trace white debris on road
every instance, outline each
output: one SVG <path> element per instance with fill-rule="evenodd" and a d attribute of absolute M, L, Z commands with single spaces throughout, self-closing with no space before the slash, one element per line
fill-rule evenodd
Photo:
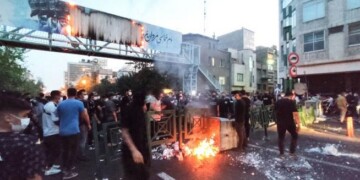
<path fill-rule="evenodd" d="M 312 153 L 318 153 L 326 155 L 335 156 L 341 156 L 353 158 L 360 158 L 360 154 L 355 153 L 351 153 L 339 152 L 339 145 L 331 144 L 326 144 L 325 146 L 321 148 L 322 147 L 317 147 L 306 149 L 305 148 L 305 152 Z"/>
<path fill-rule="evenodd" d="M 231 161 L 237 161 L 230 164 L 232 165 L 236 165 L 240 166 L 241 164 L 245 164 L 252 167 L 256 168 L 260 172 L 264 174 L 268 179 L 273 180 L 285 180 L 290 179 L 295 177 L 298 179 L 310 179 L 308 180 L 314 179 L 312 175 L 312 167 L 304 158 L 300 158 L 290 157 L 280 158 L 272 156 L 268 156 L 265 152 L 251 152 L 249 153 L 243 154 L 234 158 L 228 156 Z"/>

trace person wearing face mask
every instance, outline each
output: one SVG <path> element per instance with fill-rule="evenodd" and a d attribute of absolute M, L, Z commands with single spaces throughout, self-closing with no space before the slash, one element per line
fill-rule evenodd
<path fill-rule="evenodd" d="M 130 113 L 128 113 L 130 105 L 132 104 L 133 98 L 131 89 L 128 89 L 125 94 L 125 96 L 121 99 L 120 106 L 120 116 L 121 120 L 128 118 L 126 116 Z"/>
<path fill-rule="evenodd" d="M 30 134 L 24 134 L 23 131 L 30 123 L 30 118 L 27 117 L 31 110 L 31 105 L 22 99 L 17 94 L 19 93 L 0 92 L 0 180 L 13 180 L 17 179 L 38 180 L 42 179 L 43 170 L 45 167 L 45 155 L 43 151 L 42 146 L 37 144 L 38 137 Z"/>
<path fill-rule="evenodd" d="M 44 145 L 47 158 L 47 168 L 45 172 L 45 175 L 51 175 L 60 173 L 61 171 L 58 166 L 55 165 L 55 162 L 60 159 L 61 151 L 61 140 L 59 134 L 59 128 L 58 123 L 59 119 L 57 115 L 56 109 L 61 97 L 61 92 L 56 90 L 55 90 L 50 93 L 51 97 L 51 100 L 47 103 L 45 105 L 43 109 L 42 117 L 43 137 L 44 137 L 43 144 Z"/>
<path fill-rule="evenodd" d="M 86 146 L 88 138 L 89 130 L 88 126 L 85 121 L 85 119 L 79 118 L 80 132 L 79 153 L 78 151 L 78 160 L 83 161 L 87 161 L 91 159 L 86 155 Z M 91 120 L 90 119 L 88 112 L 88 108 L 89 109 L 87 101 L 88 95 L 87 95 L 85 90 L 84 89 L 77 91 L 77 99 L 81 101 L 83 104 L 85 108 L 85 112 L 87 119 Z M 91 127 L 91 124 L 90 125 Z"/>

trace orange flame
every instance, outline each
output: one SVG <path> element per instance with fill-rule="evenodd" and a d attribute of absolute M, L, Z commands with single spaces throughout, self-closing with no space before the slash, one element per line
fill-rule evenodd
<path fill-rule="evenodd" d="M 69 1 L 68 4 L 72 7 L 74 7 L 76 5 L 73 1 Z"/>
<path fill-rule="evenodd" d="M 66 28 L 67 35 L 71 35 L 72 33 L 72 29 L 70 25 L 67 25 Z"/>
<path fill-rule="evenodd" d="M 192 149 L 187 149 L 185 150 L 189 152 L 185 154 L 189 154 L 193 156 L 197 157 L 197 159 L 201 160 L 212 157 L 215 157 L 218 152 L 219 152 L 219 148 L 215 146 L 214 135 L 209 139 L 205 139 L 200 142 L 198 146 Z"/>

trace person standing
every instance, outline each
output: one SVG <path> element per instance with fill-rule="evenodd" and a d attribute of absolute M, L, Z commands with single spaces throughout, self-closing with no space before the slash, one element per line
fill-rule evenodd
<path fill-rule="evenodd" d="M 63 162 L 63 170 L 64 174 L 63 179 L 70 179 L 78 176 L 78 173 L 74 172 L 73 169 L 79 145 L 80 131 L 79 125 L 79 121 L 80 117 L 85 120 L 86 125 L 89 129 L 91 128 L 89 119 L 85 108 L 83 103 L 75 98 L 77 94 L 77 90 L 74 88 L 69 88 L 67 91 L 68 99 L 60 103 L 57 109 L 60 121 L 60 126 L 59 133 L 62 141 L 63 151 L 63 156 L 62 154 Z"/>
<path fill-rule="evenodd" d="M 241 90 L 241 92 L 240 90 L 241 98 L 245 103 L 245 122 L 244 127 L 245 125 L 245 131 L 246 137 L 245 146 L 247 146 L 247 142 L 249 141 L 250 129 L 250 111 L 251 101 L 249 97 L 247 95 L 245 90 Z"/>
<path fill-rule="evenodd" d="M 145 97 L 145 93 L 134 94 L 134 99 L 133 103 L 129 109 L 129 118 L 123 120 L 121 129 L 124 142 L 122 147 L 123 157 L 122 159 L 125 176 L 125 179 L 134 180 L 146 180 L 150 178 L 149 168 L 151 159 L 150 153 L 150 149 L 147 137 L 146 118 L 145 111 L 146 113 Z"/>
<path fill-rule="evenodd" d="M 290 155 L 295 155 L 295 153 L 297 145 L 298 136 L 298 132 L 300 129 L 300 121 L 298 112 L 296 106 L 295 101 L 291 99 L 292 97 L 292 93 L 288 92 L 285 94 L 285 98 L 278 100 L 275 105 L 275 109 L 277 120 L 278 143 L 278 144 L 280 155 L 284 155 L 284 143 L 286 132 L 287 130 L 291 135 Z"/>
<path fill-rule="evenodd" d="M 342 124 L 345 120 L 346 112 L 347 112 L 347 108 L 348 104 L 345 97 L 346 93 L 345 92 L 341 92 L 343 93 L 339 94 L 337 99 L 336 100 L 337 107 L 340 109 L 340 121 Z"/>
<path fill-rule="evenodd" d="M 127 91 L 126 89 L 125 96 L 121 99 L 120 104 L 120 118 L 121 118 L 120 120 L 126 119 L 128 114 L 129 108 L 132 103 L 133 99 L 132 91 L 133 90 L 129 89 Z"/>
<path fill-rule="evenodd" d="M 79 118 L 80 138 L 78 156 L 78 160 L 83 161 L 88 161 L 89 159 L 86 155 L 86 146 L 88 138 L 89 130 L 88 125 L 85 119 L 89 119 L 89 123 L 90 121 L 90 116 L 89 118 L 88 111 L 88 107 L 86 91 L 84 89 L 77 91 L 77 99 L 83 103 L 85 110 L 85 118 Z M 89 124 L 91 125 L 90 123 Z"/>
<path fill-rule="evenodd" d="M 47 164 L 47 168 L 45 172 L 45 175 L 51 175 L 60 173 L 61 171 L 58 167 L 54 166 L 55 162 L 60 159 L 61 151 L 61 140 L 59 134 L 59 128 L 58 124 L 59 120 L 57 113 L 57 104 L 59 103 L 61 96 L 61 92 L 56 90 L 55 90 L 50 93 L 51 97 L 51 100 L 47 103 L 45 105 L 43 109 L 42 118 L 43 135 L 44 139 L 43 140 L 43 144 L 45 148 Z"/>
<path fill-rule="evenodd" d="M 242 100 L 241 95 L 239 91 L 233 91 L 232 93 L 235 99 L 235 109 L 234 114 L 235 118 L 234 127 L 236 129 L 238 136 L 238 148 L 240 151 L 244 151 L 245 133 L 245 126 L 244 128 L 245 120 L 245 102 Z"/>
<path fill-rule="evenodd" d="M 273 104 L 274 100 L 272 96 L 270 95 L 268 91 L 267 90 L 263 96 L 262 95 L 263 104 L 264 106 L 268 106 Z"/>

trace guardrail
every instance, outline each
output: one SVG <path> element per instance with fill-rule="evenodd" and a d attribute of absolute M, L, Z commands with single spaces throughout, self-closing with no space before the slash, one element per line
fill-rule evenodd
<path fill-rule="evenodd" d="M 274 109 L 274 106 L 270 105 L 271 106 L 264 106 L 254 107 L 250 109 L 250 125 L 252 130 L 255 129 L 256 125 L 258 124 L 264 129 L 264 133 L 266 139 L 268 136 L 267 128 L 268 128 L 271 122 L 275 122 L 276 120 Z"/>

